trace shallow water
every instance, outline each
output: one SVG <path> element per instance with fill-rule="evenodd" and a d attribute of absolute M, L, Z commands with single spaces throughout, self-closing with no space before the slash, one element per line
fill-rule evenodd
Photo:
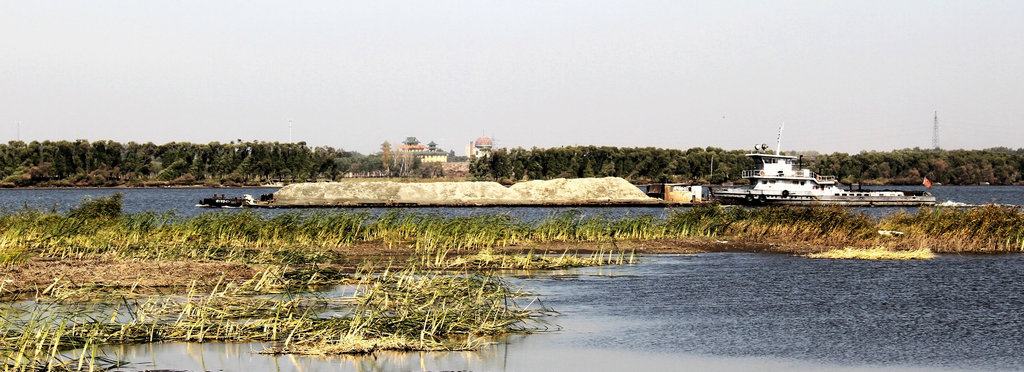
<path fill-rule="evenodd" d="M 241 370 L 307 371 L 312 370 L 388 371 L 437 370 L 510 371 L 557 370 L 852 370 L 1024 370 L 1024 282 L 1024 256 L 941 256 L 933 260 L 904 262 L 815 260 L 779 255 L 728 253 L 694 255 L 646 256 L 642 263 L 631 266 L 575 269 L 512 277 L 509 281 L 541 295 L 542 302 L 561 313 L 548 319 L 554 331 L 506 338 L 478 352 L 426 353 L 379 353 L 373 356 L 317 358 L 288 356 L 271 357 L 254 354 L 260 344 L 163 344 L 108 348 L 107 353 L 134 362 L 128 369 Z"/>

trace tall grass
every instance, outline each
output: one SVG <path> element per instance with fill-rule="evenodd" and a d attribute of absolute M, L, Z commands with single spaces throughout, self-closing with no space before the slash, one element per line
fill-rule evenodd
<path fill-rule="evenodd" d="M 451 257 L 476 254 L 488 249 L 544 243 L 595 243 L 599 245 L 624 240 L 651 240 L 689 238 L 715 238 L 746 239 L 777 243 L 810 243 L 835 247 L 879 245 L 877 229 L 906 231 L 900 242 L 882 242 L 889 246 L 923 245 L 940 252 L 1019 252 L 1024 250 L 1024 215 L 1019 208 L 992 206 L 968 209 L 923 208 L 914 213 L 897 213 L 878 221 L 860 213 L 838 207 L 773 207 L 752 209 L 703 206 L 673 212 L 663 219 L 643 215 L 610 219 L 603 215 L 586 217 L 574 210 L 531 222 L 500 214 L 463 217 L 451 217 L 394 210 L 377 216 L 355 212 L 288 213 L 267 217 L 250 211 L 210 213 L 187 218 L 170 213 L 122 213 L 117 196 L 86 201 L 66 214 L 29 210 L 0 213 L 0 265 L 13 265 L 34 255 L 62 258 L 77 258 L 96 255 L 130 259 L 214 259 L 249 263 L 302 264 L 329 262 L 343 254 L 346 247 L 367 243 L 399 248 L 418 257 L 421 262 L 439 266 Z"/>
<path fill-rule="evenodd" d="M 881 229 L 901 231 L 905 233 L 903 240 L 919 246 L 927 246 L 938 252 L 965 253 L 991 253 L 1024 252 L 1024 211 L 1019 207 L 1012 207 L 991 205 L 966 209 L 954 208 L 922 208 L 912 214 L 906 213 L 893 214 L 880 222 Z"/>

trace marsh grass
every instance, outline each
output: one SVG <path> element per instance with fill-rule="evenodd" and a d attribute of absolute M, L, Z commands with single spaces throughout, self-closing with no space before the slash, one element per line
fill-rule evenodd
<path fill-rule="evenodd" d="M 264 352 L 312 354 L 364 353 L 379 350 L 471 350 L 479 347 L 491 336 L 544 330 L 546 326 L 540 318 L 552 312 L 534 302 L 520 305 L 527 293 L 511 287 L 497 276 L 476 274 L 450 275 L 423 273 L 410 270 L 358 275 L 353 295 L 336 298 L 324 298 L 311 295 L 264 295 L 277 293 L 275 284 L 285 280 L 283 268 L 265 270 L 245 283 L 218 283 L 211 291 L 203 292 L 193 285 L 185 294 L 176 296 L 124 296 L 115 300 L 67 302 L 67 298 L 36 302 L 28 310 L 7 304 L 0 319 L 0 362 L 7 370 L 35 370 L 42 366 L 66 366 L 70 369 L 105 363 L 96 353 L 96 347 L 104 345 L 158 342 L 265 342 L 273 344 Z M 66 350 L 80 350 L 79 354 L 68 355 Z"/>
<path fill-rule="evenodd" d="M 665 218 L 634 216 L 611 219 L 603 215 L 586 217 L 576 210 L 552 215 L 538 221 L 525 221 L 504 214 L 452 217 L 395 210 L 375 216 L 356 212 L 283 213 L 269 218 L 250 211 L 215 212 L 187 218 L 168 213 L 121 213 L 119 197 L 115 196 L 85 201 L 65 214 L 29 209 L 0 213 L 0 265 L 15 265 L 35 256 L 71 259 L 99 255 L 124 259 L 188 259 L 232 261 L 245 263 L 306 265 L 337 261 L 344 255 L 346 247 L 368 243 L 408 250 L 424 266 L 442 267 L 453 257 L 473 255 L 490 249 L 548 243 L 612 244 L 616 242 L 690 238 L 726 238 L 778 243 L 808 243 L 839 247 L 868 247 L 883 244 L 901 249 L 928 247 L 937 252 L 1024 252 L 1024 214 L 1018 208 L 990 206 L 969 209 L 923 208 L 914 213 L 897 213 L 877 221 L 861 213 L 838 207 L 772 207 L 752 209 L 702 206 L 672 212 Z M 875 232 L 880 229 L 906 232 L 898 241 L 882 241 Z"/>
<path fill-rule="evenodd" d="M 1012 207 L 992 205 L 965 209 L 959 208 L 921 208 L 915 213 L 895 213 L 880 222 L 881 229 L 902 231 L 906 234 L 899 240 L 905 245 L 918 247 L 925 246 L 930 247 L 937 252 L 954 253 L 995 253 L 1024 252 L 1024 214 L 1020 207 Z"/>

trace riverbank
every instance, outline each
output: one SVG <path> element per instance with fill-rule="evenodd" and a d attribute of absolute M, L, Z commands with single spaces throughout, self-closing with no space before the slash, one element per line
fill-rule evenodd
<path fill-rule="evenodd" d="M 455 217 L 397 211 L 376 215 L 347 211 L 284 214 L 265 216 L 247 211 L 204 214 L 185 218 L 171 213 L 122 213 L 119 194 L 84 202 L 64 214 L 30 210 L 0 213 L 0 278 L 6 279 L 4 293 L 35 293 L 55 284 L 73 287 L 183 287 L 194 282 L 213 283 L 219 280 L 243 280 L 271 266 L 282 266 L 291 271 L 328 278 L 365 269 L 419 267 L 431 270 L 485 270 L 506 268 L 525 269 L 551 267 L 550 257 L 570 257 L 584 261 L 564 261 L 558 264 L 588 265 L 597 262 L 596 257 L 673 253 L 748 252 L 803 255 L 847 248 L 885 248 L 896 251 L 911 251 L 926 248 L 936 253 L 981 254 L 1024 252 L 1024 212 L 1014 207 L 988 206 L 973 208 L 922 208 L 913 213 L 898 213 L 879 219 L 838 207 L 791 208 L 777 207 L 752 209 L 705 206 L 675 211 L 663 219 L 646 216 L 617 218 L 585 217 L 573 211 L 536 221 L 524 221 L 504 214 Z M 530 257 L 528 261 L 493 257 Z"/>

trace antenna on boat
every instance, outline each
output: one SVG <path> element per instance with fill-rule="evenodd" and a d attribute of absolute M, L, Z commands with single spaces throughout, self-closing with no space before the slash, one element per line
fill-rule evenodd
<path fill-rule="evenodd" d="M 782 134 L 784 127 L 784 122 L 783 122 L 779 129 L 777 141 L 777 146 L 776 155 L 781 155 L 781 142 Z"/>

